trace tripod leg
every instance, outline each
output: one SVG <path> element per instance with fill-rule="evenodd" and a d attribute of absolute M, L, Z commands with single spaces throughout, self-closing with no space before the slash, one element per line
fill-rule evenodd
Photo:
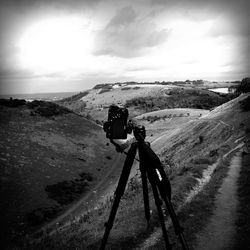
<path fill-rule="evenodd" d="M 150 207 L 149 202 L 148 189 L 147 180 L 146 171 L 142 169 L 141 170 L 142 185 L 143 191 L 144 206 L 145 212 L 145 217 L 147 221 L 147 227 L 149 226 L 150 214 Z"/>
<path fill-rule="evenodd" d="M 188 250 L 189 249 L 186 241 L 184 237 L 183 232 L 184 231 L 182 227 L 181 227 L 171 202 L 168 198 L 166 194 L 162 194 L 160 195 L 165 197 L 162 197 L 165 203 L 167 208 L 172 221 L 173 225 L 175 229 L 175 234 L 178 236 L 184 250 Z"/>
<path fill-rule="evenodd" d="M 104 250 L 110 232 L 113 226 L 113 224 L 119 204 L 121 198 L 124 193 L 125 189 L 128 179 L 133 163 L 136 153 L 137 148 L 137 144 L 133 143 L 130 148 L 127 155 L 119 181 L 114 196 L 115 197 L 109 217 L 108 221 L 105 224 L 106 229 L 101 243 L 100 250 Z"/>
<path fill-rule="evenodd" d="M 174 227 L 175 229 L 175 234 L 178 236 L 184 250 L 188 250 L 189 249 L 186 241 L 183 234 L 183 229 L 180 225 L 171 202 L 169 198 L 170 197 L 168 189 L 166 183 L 168 180 L 165 173 L 163 169 L 163 168 L 160 168 L 160 167 L 153 170 L 150 168 L 149 170 L 152 177 L 154 179 L 157 186 L 159 190 L 161 196 L 165 203 L 167 208 Z"/>
<path fill-rule="evenodd" d="M 165 240 L 166 248 L 167 249 L 172 249 L 172 247 L 169 241 L 165 224 L 164 219 L 164 217 L 161 206 L 162 204 L 161 200 L 160 200 L 156 185 L 155 184 L 152 180 L 150 181 L 153 192 L 154 197 L 156 206 L 158 211 L 158 215 L 160 220 L 161 225 L 164 239 Z"/>
<path fill-rule="evenodd" d="M 149 198 L 148 193 L 147 175 L 146 170 L 144 166 L 145 165 L 143 161 L 142 153 L 139 145 L 138 149 L 139 149 L 140 167 L 141 176 L 142 182 L 143 193 L 144 205 L 145 213 L 145 217 L 147 221 L 147 226 L 149 226 L 150 214 Z"/>
<path fill-rule="evenodd" d="M 144 153 L 144 158 L 147 165 L 147 170 L 148 176 L 152 179 L 152 183 L 155 183 L 159 191 L 161 196 L 165 203 L 170 215 L 172 221 L 174 226 L 176 235 L 178 236 L 182 245 L 183 249 L 188 250 L 188 246 L 183 234 L 183 229 L 180 225 L 170 200 L 171 198 L 171 186 L 166 175 L 164 170 L 158 157 L 149 146 L 145 143 L 141 143 L 139 146 Z"/>

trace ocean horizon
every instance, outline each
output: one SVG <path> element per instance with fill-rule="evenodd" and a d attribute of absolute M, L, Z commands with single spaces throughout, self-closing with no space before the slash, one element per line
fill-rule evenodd
<path fill-rule="evenodd" d="M 41 93 L 22 94 L 8 94 L 0 95 L 0 98 L 9 99 L 9 98 L 18 99 L 24 99 L 27 101 L 39 100 L 48 101 L 55 101 L 72 96 L 73 95 L 80 92 L 81 91 L 75 91 L 73 92 L 59 92 Z"/>

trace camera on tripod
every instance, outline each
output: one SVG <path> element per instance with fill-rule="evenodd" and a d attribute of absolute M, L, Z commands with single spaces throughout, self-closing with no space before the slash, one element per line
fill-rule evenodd
<path fill-rule="evenodd" d="M 122 152 L 125 147 L 113 141 L 113 139 L 127 139 L 127 134 L 133 131 L 135 140 L 131 145 L 126 155 L 127 155 L 116 190 L 114 194 L 114 199 L 108 220 L 105 224 L 106 228 L 101 243 L 100 250 L 104 250 L 111 230 L 112 228 L 120 201 L 124 193 L 135 158 L 138 150 L 139 160 L 139 167 L 141 174 L 145 215 L 148 225 L 150 218 L 150 209 L 148 189 L 148 180 L 151 185 L 155 202 L 157 209 L 162 229 L 163 235 L 167 249 L 171 249 L 171 245 L 169 241 L 165 224 L 163 211 L 161 207 L 164 202 L 172 220 L 176 235 L 179 237 L 184 250 L 189 250 L 183 234 L 183 229 L 179 223 L 171 202 L 171 186 L 163 167 L 159 158 L 150 147 L 149 143 L 144 141 L 146 134 L 145 126 L 139 126 L 130 120 L 128 122 L 128 110 L 124 108 L 115 105 L 111 105 L 108 112 L 108 121 L 104 123 L 104 130 L 106 133 L 106 137 L 115 145 L 118 152 Z"/>
<path fill-rule="evenodd" d="M 106 137 L 110 139 L 110 140 L 117 139 L 127 139 L 127 134 L 131 134 L 132 130 L 134 133 L 134 137 L 138 140 L 141 138 L 145 139 L 146 135 L 145 128 L 146 127 L 137 125 L 131 120 L 128 121 L 128 119 L 129 113 L 127 108 L 120 107 L 116 105 L 112 105 L 109 107 L 108 114 L 108 121 L 104 123 L 104 127 L 103 128 L 106 133 Z"/>

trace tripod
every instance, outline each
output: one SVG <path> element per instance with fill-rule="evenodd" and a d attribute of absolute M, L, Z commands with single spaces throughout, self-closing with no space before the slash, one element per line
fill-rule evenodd
<path fill-rule="evenodd" d="M 144 141 L 145 137 L 145 128 L 143 127 L 144 131 L 138 129 L 134 129 L 134 133 L 136 142 L 132 143 L 130 148 L 127 154 L 119 181 L 116 190 L 114 194 L 114 199 L 108 221 L 105 224 L 105 232 L 102 239 L 100 250 L 104 250 L 111 230 L 113 226 L 113 224 L 119 204 L 120 200 L 124 193 L 128 180 L 131 169 L 138 149 L 139 153 L 140 164 L 139 168 L 140 168 L 142 182 L 143 194 L 145 213 L 145 217 L 149 225 L 150 217 L 150 212 L 148 192 L 148 185 L 147 178 L 151 185 L 155 202 L 157 209 L 160 222 L 166 247 L 166 249 L 171 249 L 171 245 L 168 238 L 166 227 L 164 221 L 164 217 L 162 209 L 162 199 L 165 204 L 175 229 L 175 233 L 178 237 L 182 245 L 183 249 L 187 250 L 188 246 L 184 237 L 183 233 L 183 229 L 180 225 L 172 205 L 171 200 L 171 187 L 162 165 L 158 157 L 150 147 L 148 143 Z M 111 142 L 117 146 L 118 145 L 111 140 Z"/>

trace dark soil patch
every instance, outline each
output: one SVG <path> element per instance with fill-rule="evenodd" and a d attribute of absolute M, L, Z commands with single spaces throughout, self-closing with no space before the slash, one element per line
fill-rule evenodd
<path fill-rule="evenodd" d="M 50 221 L 48 220 L 52 219 L 62 211 L 62 208 L 58 205 L 56 206 L 43 208 L 39 208 L 32 211 L 33 212 L 28 213 L 26 217 L 29 225 L 34 226 L 38 226 L 45 222 Z"/>
<path fill-rule="evenodd" d="M 59 182 L 55 184 L 46 186 L 45 190 L 48 194 L 48 197 L 57 201 L 59 204 L 64 205 L 70 204 L 70 203 L 79 198 L 86 191 L 90 181 L 92 181 L 92 176 L 89 174 L 83 172 L 79 174 L 81 178 L 76 178 L 73 180 Z"/>

